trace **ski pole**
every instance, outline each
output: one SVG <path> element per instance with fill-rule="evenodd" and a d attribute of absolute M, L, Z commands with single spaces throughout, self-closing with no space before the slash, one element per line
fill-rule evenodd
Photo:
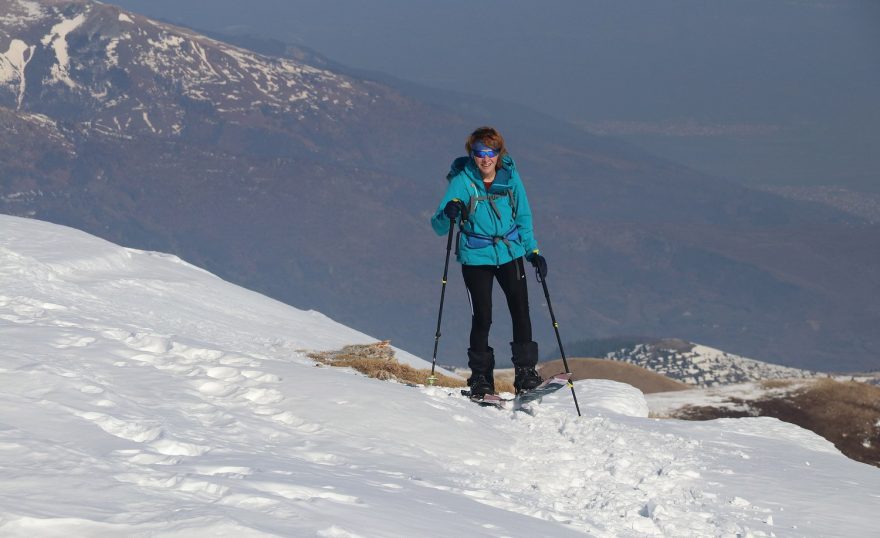
<path fill-rule="evenodd" d="M 431 369 L 431 374 L 427 379 L 427 383 L 430 387 L 436 383 L 435 369 L 438 347 L 441 334 L 440 330 L 442 317 L 448 273 L 450 255 L 455 226 L 455 221 L 450 219 L 450 227 L 447 239 L 446 254 L 442 282 L 440 302 L 435 339 Z"/>
<path fill-rule="evenodd" d="M 542 283 L 544 293 L 553 325 L 556 337 L 563 363 L 566 373 L 571 374 L 561 340 L 557 322 L 553 310 L 545 277 L 541 276 L 540 270 L 536 267 L 536 276 L 538 281 Z M 569 384 L 578 416 L 582 417 L 580 410 L 573 382 L 569 379 Z"/>

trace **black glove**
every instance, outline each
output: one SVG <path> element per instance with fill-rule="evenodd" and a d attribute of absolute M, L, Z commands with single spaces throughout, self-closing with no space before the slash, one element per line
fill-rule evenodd
<path fill-rule="evenodd" d="M 455 199 L 448 202 L 443 210 L 445 215 L 451 220 L 449 221 L 455 221 L 463 211 L 463 204 L 459 199 Z"/>
<path fill-rule="evenodd" d="M 526 259 L 536 268 L 538 273 L 542 279 L 546 277 L 548 270 L 548 268 L 546 260 L 543 256 L 536 252 L 532 252 L 526 256 Z"/>

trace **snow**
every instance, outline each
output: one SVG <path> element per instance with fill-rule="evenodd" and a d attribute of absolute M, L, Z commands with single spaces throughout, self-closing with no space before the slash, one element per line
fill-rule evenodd
<path fill-rule="evenodd" d="M 106 51 L 108 66 L 113 67 L 117 67 L 119 64 L 119 59 L 117 49 L 121 38 L 112 38 L 108 43 L 106 47 Z"/>
<path fill-rule="evenodd" d="M 818 373 L 750 359 L 699 344 L 693 344 L 678 340 L 639 344 L 606 354 L 606 358 L 625 362 L 637 365 L 691 385 L 706 387 L 772 379 L 788 379 L 817 377 Z"/>
<path fill-rule="evenodd" d="M 18 108 L 24 108 L 25 84 L 24 67 L 41 45 L 49 55 L 39 66 L 49 72 L 41 75 L 43 87 L 56 86 L 57 90 L 75 89 L 82 97 L 90 97 L 97 105 L 100 115 L 90 120 L 101 132 L 126 137 L 132 133 L 116 131 L 112 116 L 119 114 L 120 124 L 137 131 L 171 134 L 181 131 L 171 127 L 185 116 L 181 103 L 172 111 L 159 113 L 152 104 L 148 108 L 148 115 L 133 113 L 127 119 L 121 110 L 133 103 L 130 92 L 108 86 L 100 77 L 88 81 L 80 80 L 75 73 L 89 66 L 99 69 L 123 68 L 146 92 L 165 91 L 170 87 L 177 88 L 189 98 L 201 101 L 211 101 L 214 109 L 237 122 L 244 116 L 260 115 L 271 112 L 254 110 L 248 103 L 258 100 L 274 111 L 299 117 L 317 112 L 338 121 L 338 114 L 351 110 L 367 94 L 345 77 L 288 59 L 267 57 L 204 37 L 185 29 L 119 12 L 114 17 L 120 22 L 104 33 L 107 39 L 98 55 L 69 49 L 70 33 L 88 26 L 93 29 L 103 27 L 105 10 L 96 10 L 93 2 L 66 3 L 63 10 L 60 5 L 10 0 L 0 1 L 0 20 L 10 33 L 7 52 L 0 51 L 0 85 L 18 98 Z M 19 32 L 18 27 L 26 28 L 27 32 Z"/>
<path fill-rule="evenodd" d="M 690 389 L 681 391 L 664 392 L 647 395 L 646 399 L 651 412 L 660 415 L 667 415 L 686 406 L 723 408 L 729 410 L 746 411 L 750 409 L 749 402 L 765 398 L 782 396 L 800 388 L 806 387 L 812 382 L 808 379 L 793 379 L 776 388 L 768 388 L 759 383 L 742 383 Z"/>
<path fill-rule="evenodd" d="M 154 127 L 149 118 L 148 112 L 144 111 L 142 113 L 142 117 L 144 122 L 148 127 L 151 131 L 155 133 L 159 131 Z"/>
<path fill-rule="evenodd" d="M 230 284 L 173 256 L 124 248 L 62 226 L 0 215 L 0 454 L 0 535 L 7 537 L 56 536 L 320 536 L 333 537 L 450 536 L 860 536 L 873 535 L 880 498 L 880 470 L 846 459 L 824 440 L 793 425 L 767 418 L 690 422 L 646 418 L 646 399 L 632 387 L 609 381 L 578 381 L 576 388 L 584 417 L 575 416 L 570 390 L 558 391 L 526 413 L 477 407 L 451 389 L 405 385 L 369 379 L 348 370 L 315 366 L 305 352 L 376 341 L 317 312 L 299 310 Z M 413 364 L 427 365 L 420 359 L 405 355 Z"/>
<path fill-rule="evenodd" d="M 31 191 L 12 192 L 5 194 L 0 194 L 0 200 L 6 203 L 29 202 L 43 196 L 45 194 L 40 190 L 29 190 Z"/>
<path fill-rule="evenodd" d="M 17 82 L 17 108 L 20 109 L 22 105 L 26 88 L 26 84 L 25 69 L 28 63 L 33 57 L 35 46 L 30 45 L 19 39 L 12 39 L 7 52 L 0 54 L 0 83 L 4 83 Z"/>
<path fill-rule="evenodd" d="M 0 16 L 0 24 L 8 26 L 23 26 L 32 21 L 42 18 L 45 14 L 44 9 L 39 3 L 28 0 L 16 0 L 8 4 L 9 9 L 7 13 Z"/>
<path fill-rule="evenodd" d="M 69 77 L 70 60 L 67 47 L 67 35 L 81 25 L 86 20 L 86 16 L 83 12 L 70 19 L 64 19 L 52 27 L 49 34 L 43 37 L 42 43 L 45 47 L 51 45 L 55 53 L 57 62 L 52 66 L 51 71 L 54 81 L 63 83 L 72 88 L 76 88 L 76 83 Z"/>
<path fill-rule="evenodd" d="M 220 78 L 220 76 L 213 67 L 210 62 L 208 58 L 207 53 L 204 48 L 196 41 L 192 39 L 191 44 L 193 50 L 201 61 L 205 69 L 209 72 L 211 77 L 216 78 Z"/>

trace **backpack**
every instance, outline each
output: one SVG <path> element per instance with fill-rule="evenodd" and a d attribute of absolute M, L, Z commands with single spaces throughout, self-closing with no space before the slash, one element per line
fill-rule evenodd
<path fill-rule="evenodd" d="M 500 220 L 501 216 L 499 211 L 495 205 L 495 201 L 502 198 L 507 198 L 511 207 L 513 220 L 516 220 L 516 201 L 512 188 L 507 188 L 504 193 L 488 193 L 484 195 L 472 195 L 467 206 L 463 211 L 459 225 L 458 235 L 464 234 L 469 248 L 482 248 L 502 242 L 510 247 L 509 241 L 519 240 L 518 226 L 514 223 L 511 229 L 502 236 L 487 236 L 475 233 L 465 228 L 470 214 L 472 214 L 478 202 L 487 201 L 495 214 Z M 447 176 L 447 181 L 449 181 L 463 170 L 471 159 L 466 156 L 455 159 Z M 512 160 L 506 156 L 502 160 L 503 166 L 497 173 L 504 184 L 508 183 L 511 174 L 508 167 L 512 165 Z M 456 254 L 458 256 L 460 241 L 456 240 Z"/>

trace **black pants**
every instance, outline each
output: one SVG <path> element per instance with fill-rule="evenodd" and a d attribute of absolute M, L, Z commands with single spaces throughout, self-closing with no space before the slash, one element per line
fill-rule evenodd
<path fill-rule="evenodd" d="M 472 322 L 470 336 L 470 348 L 474 351 L 488 351 L 488 341 L 489 332 L 492 321 L 492 298 L 493 280 L 497 279 L 506 298 L 512 321 L 513 331 L 513 342 L 524 343 L 533 341 L 529 309 L 526 276 L 522 257 L 500 266 L 488 265 L 462 265 L 462 272 L 472 309 Z"/>

